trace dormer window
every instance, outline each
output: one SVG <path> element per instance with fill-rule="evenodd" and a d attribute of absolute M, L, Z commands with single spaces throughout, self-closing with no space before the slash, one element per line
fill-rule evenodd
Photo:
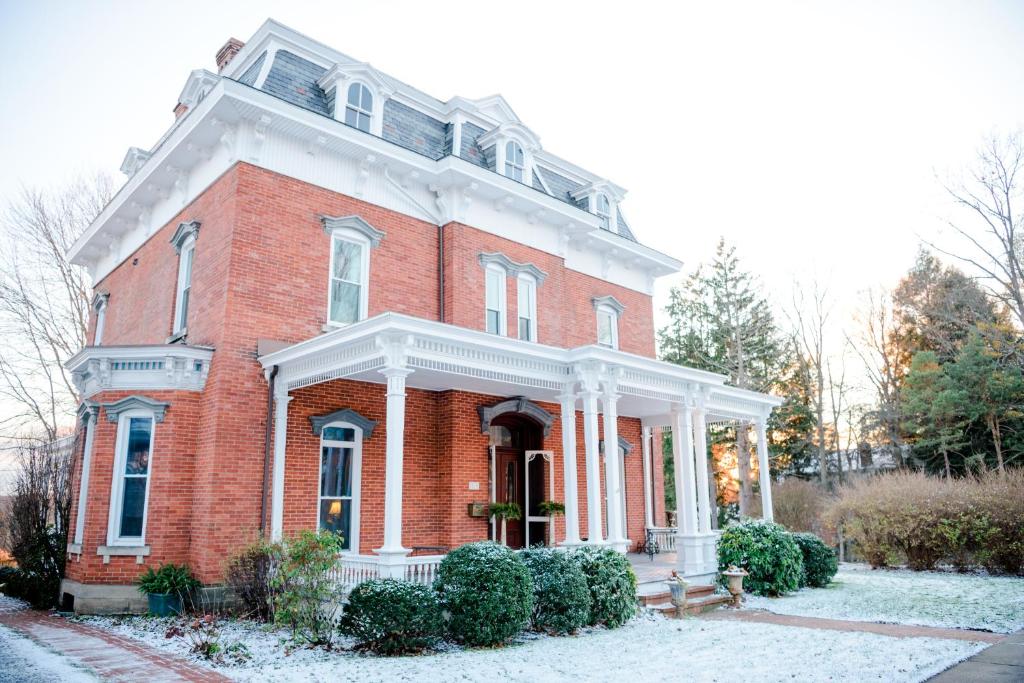
<path fill-rule="evenodd" d="M 349 86 L 345 115 L 345 124 L 357 128 L 365 132 L 370 132 L 373 109 L 373 97 L 369 89 L 363 83 L 354 83 Z"/>
<path fill-rule="evenodd" d="M 596 200 L 595 213 L 598 215 L 602 222 L 602 228 L 606 230 L 611 230 L 610 224 L 611 212 L 610 203 L 607 195 L 602 193 L 597 195 Z"/>
<path fill-rule="evenodd" d="M 505 148 L 505 171 L 504 175 L 519 182 L 524 182 L 525 159 L 522 147 L 514 141 L 507 141 Z"/>

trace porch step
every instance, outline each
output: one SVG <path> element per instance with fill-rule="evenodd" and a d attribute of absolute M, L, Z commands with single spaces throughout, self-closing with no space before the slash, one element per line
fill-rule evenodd
<path fill-rule="evenodd" d="M 712 594 L 694 599 L 688 599 L 685 613 L 690 616 L 693 616 L 716 609 L 731 602 L 731 596 L 727 594 Z M 662 603 L 646 605 L 647 609 L 661 613 L 670 618 L 678 618 L 677 609 L 672 603 L 667 601 Z"/>
<path fill-rule="evenodd" d="M 656 582 L 646 584 L 640 588 L 647 588 L 647 590 L 639 590 L 638 600 L 645 607 L 663 603 L 670 603 L 670 598 L 671 594 L 664 582 Z M 713 585 L 695 585 L 693 586 L 688 586 L 686 593 L 688 602 L 714 594 L 715 588 Z M 657 590 L 658 583 L 663 590 Z"/>

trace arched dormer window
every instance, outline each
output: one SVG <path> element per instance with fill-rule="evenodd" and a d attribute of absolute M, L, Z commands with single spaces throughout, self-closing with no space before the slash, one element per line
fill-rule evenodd
<path fill-rule="evenodd" d="M 370 132 L 371 122 L 373 111 L 373 97 L 369 89 L 363 84 L 358 81 L 349 85 L 346 103 L 345 120 L 346 124 L 366 132 Z"/>
<path fill-rule="evenodd" d="M 505 170 L 504 175 L 519 182 L 524 182 L 525 164 L 525 156 L 522 147 L 514 141 L 509 140 L 505 146 Z"/>
<path fill-rule="evenodd" d="M 602 221 L 602 227 L 607 230 L 611 229 L 610 225 L 611 211 L 610 203 L 607 195 L 601 193 L 597 195 L 595 204 L 595 212 Z"/>

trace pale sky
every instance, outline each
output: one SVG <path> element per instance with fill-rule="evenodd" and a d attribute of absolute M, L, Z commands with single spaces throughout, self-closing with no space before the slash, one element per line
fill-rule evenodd
<path fill-rule="evenodd" d="M 893 284 L 912 263 L 920 237 L 952 240 L 937 234 L 948 206 L 936 178 L 969 162 L 983 135 L 1024 125 L 1024 2 L 939 1 L 905 2 L 515 2 L 223 2 L 72 2 L 0 0 L 0 201 L 9 198 L 20 186 L 57 184 L 74 172 L 104 169 L 115 174 L 128 146 L 150 147 L 172 122 L 172 109 L 191 69 L 215 67 L 214 54 L 229 36 L 245 40 L 270 16 L 441 99 L 502 94 L 548 150 L 628 188 L 623 210 L 640 241 L 683 260 L 687 271 L 710 257 L 720 235 L 738 246 L 746 266 L 759 274 L 778 304 L 786 304 L 793 278 L 820 277 L 839 301 L 836 319 L 844 327 L 861 289 Z M 668 287 L 680 278 L 665 278 L 659 283 L 655 306 L 661 309 Z"/>

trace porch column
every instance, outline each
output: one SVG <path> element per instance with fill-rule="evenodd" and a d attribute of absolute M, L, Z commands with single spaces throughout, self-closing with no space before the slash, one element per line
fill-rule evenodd
<path fill-rule="evenodd" d="M 645 520 L 645 529 L 654 527 L 653 496 L 651 477 L 653 469 L 652 456 L 652 428 L 648 427 L 642 427 L 642 449 L 641 453 L 643 461 Z"/>
<path fill-rule="evenodd" d="M 94 439 L 97 417 L 98 407 L 94 405 L 83 405 L 80 414 L 84 415 L 85 440 L 83 447 L 82 466 L 80 474 L 79 494 L 78 499 L 74 532 L 72 543 L 78 547 L 78 552 L 81 553 L 84 534 L 85 515 L 88 498 L 88 488 Z"/>
<path fill-rule="evenodd" d="M 759 416 L 755 422 L 757 437 L 757 449 L 759 468 L 759 479 L 763 513 L 762 516 L 764 520 L 773 521 L 773 509 L 770 474 L 770 469 L 766 430 L 767 416 Z"/>
<path fill-rule="evenodd" d="M 283 534 L 283 515 L 285 466 L 288 414 L 288 404 L 292 398 L 288 394 L 286 385 L 282 382 L 275 391 L 274 402 L 274 454 L 272 484 L 271 511 L 271 541 L 281 541 Z"/>
<path fill-rule="evenodd" d="M 603 532 L 601 499 L 598 412 L 598 398 L 600 394 L 598 380 L 593 372 L 586 372 L 581 379 L 581 397 L 583 405 L 585 452 L 586 464 L 586 483 L 588 510 L 588 544 L 593 545 L 603 544 Z"/>
<path fill-rule="evenodd" d="M 578 496 L 576 433 L 576 397 L 573 384 L 564 386 L 563 393 L 559 395 L 561 416 L 563 463 L 565 538 L 562 544 L 568 546 L 580 545 Z"/>
<path fill-rule="evenodd" d="M 374 550 L 380 557 L 380 576 L 401 579 L 405 577 L 405 558 L 411 550 L 402 546 L 402 516 L 404 441 L 406 390 L 406 378 L 412 371 L 405 363 L 405 350 L 411 341 L 403 339 L 388 339 L 380 344 L 385 353 L 385 367 L 379 371 L 386 377 L 386 434 L 384 520 L 384 538 L 382 547 Z"/>
<path fill-rule="evenodd" d="M 677 516 L 677 536 L 694 535 L 697 531 L 696 520 L 697 514 L 694 485 L 693 454 L 693 429 L 691 413 L 683 407 L 673 411 L 673 453 Z"/>
<path fill-rule="evenodd" d="M 711 508 L 709 490 L 709 481 L 706 434 L 706 414 L 702 405 L 692 409 L 695 444 L 696 478 L 698 505 L 698 531 L 703 534 L 711 533 Z"/>
<path fill-rule="evenodd" d="M 604 451 L 608 537 L 609 544 L 620 552 L 626 552 L 630 541 L 623 536 L 623 513 L 621 501 L 621 486 L 618 457 L 617 403 L 619 397 L 617 393 L 617 376 L 611 372 L 603 381 L 604 391 L 602 395 L 604 438 Z"/>

